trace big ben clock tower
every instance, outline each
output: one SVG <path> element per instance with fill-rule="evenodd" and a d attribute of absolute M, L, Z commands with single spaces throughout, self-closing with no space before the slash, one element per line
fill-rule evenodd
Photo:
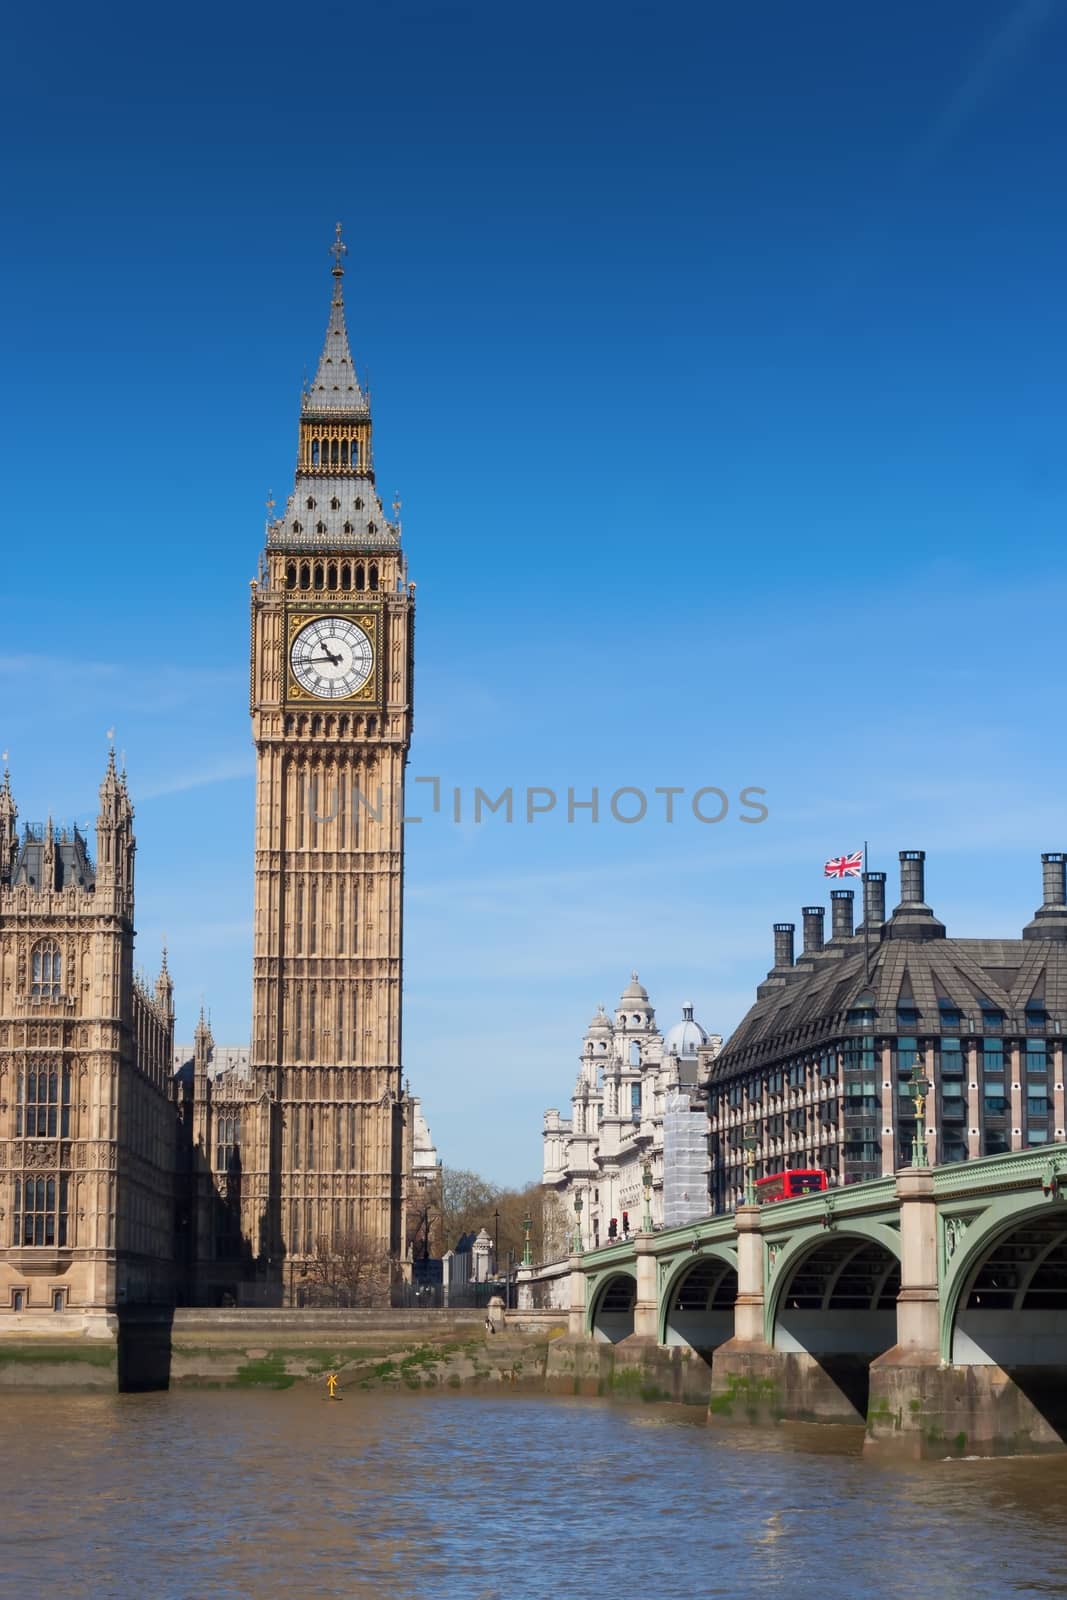
<path fill-rule="evenodd" d="M 251 709 L 256 756 L 255 875 L 252 1061 L 256 1106 L 243 1148 L 242 1203 L 245 1229 L 262 1266 L 291 1300 L 311 1260 L 326 1251 L 395 1257 L 401 1244 L 402 1154 L 401 1005 L 404 769 L 411 735 L 413 591 L 407 580 L 398 524 L 388 522 L 375 487 L 370 397 L 356 375 L 345 322 L 341 230 L 338 224 L 329 323 L 315 378 L 302 397 L 295 482 L 283 515 L 269 523 L 259 582 L 252 586 Z"/>

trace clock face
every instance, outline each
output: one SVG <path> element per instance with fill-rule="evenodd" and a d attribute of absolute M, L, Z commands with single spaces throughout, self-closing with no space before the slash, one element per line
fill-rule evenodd
<path fill-rule="evenodd" d="M 343 699 L 357 692 L 368 682 L 374 665 L 373 647 L 367 633 L 354 622 L 344 617 L 323 616 L 309 623 L 298 631 L 291 648 L 291 663 L 293 674 L 300 686 L 310 694 L 323 699 Z"/>

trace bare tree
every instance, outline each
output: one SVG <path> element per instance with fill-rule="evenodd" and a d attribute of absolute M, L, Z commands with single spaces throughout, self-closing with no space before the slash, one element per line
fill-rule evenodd
<path fill-rule="evenodd" d="M 539 1182 L 531 1182 L 520 1188 L 498 1186 L 470 1171 L 445 1167 L 443 1171 L 441 1202 L 444 1248 L 453 1248 L 463 1234 L 477 1231 L 484 1227 L 494 1240 L 499 1240 L 499 1260 L 496 1270 L 502 1270 L 510 1252 L 513 1262 L 521 1261 L 527 1237 L 525 1222 L 529 1215 L 531 1253 L 535 1262 L 543 1258 L 543 1189 Z"/>
<path fill-rule="evenodd" d="M 426 1260 L 442 1254 L 441 1240 L 443 1225 L 442 1190 L 441 1174 L 439 1170 L 432 1179 L 419 1179 L 411 1184 L 408 1194 L 405 1219 L 405 1241 L 412 1260 Z"/>
<path fill-rule="evenodd" d="M 320 1235 L 315 1242 L 315 1249 L 307 1267 L 305 1297 L 310 1305 L 349 1307 L 377 1305 L 388 1302 L 390 1283 L 390 1257 L 379 1241 L 359 1232 L 344 1232 L 332 1238 Z"/>
<path fill-rule="evenodd" d="M 493 1215 L 500 1189 L 470 1170 L 442 1167 L 441 1202 L 443 1245 L 446 1250 L 454 1248 L 461 1236 L 485 1227 L 493 1234 Z"/>

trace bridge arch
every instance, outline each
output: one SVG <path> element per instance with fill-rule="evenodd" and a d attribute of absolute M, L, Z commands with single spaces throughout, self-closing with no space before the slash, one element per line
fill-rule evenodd
<path fill-rule="evenodd" d="M 734 1305 L 738 1288 L 736 1254 L 733 1250 L 711 1248 L 684 1257 L 669 1273 L 660 1296 L 658 1342 L 666 1346 L 683 1345 L 706 1354 L 734 1336 Z"/>
<path fill-rule="evenodd" d="M 980 1214 L 943 1219 L 947 1268 L 942 1296 L 941 1355 L 947 1363 L 962 1366 L 994 1365 L 1017 1374 L 1017 1368 L 1058 1369 L 1061 1379 L 1067 1364 L 1067 1205 L 1061 1200 L 1032 1192 L 999 1197 Z"/>
<path fill-rule="evenodd" d="M 900 1240 L 897 1230 L 861 1217 L 826 1230 L 821 1226 L 804 1227 L 780 1248 L 765 1303 L 765 1342 L 798 1365 L 797 1385 L 813 1411 L 831 1420 L 860 1421 L 867 1417 L 871 1362 L 897 1343 L 896 1301 L 900 1290 Z"/>
<path fill-rule="evenodd" d="M 879 1250 L 887 1269 L 895 1262 L 899 1284 L 900 1239 L 898 1230 L 867 1218 L 856 1218 L 827 1229 L 820 1223 L 800 1228 L 780 1243 L 771 1235 L 767 1242 L 768 1273 L 773 1275 L 765 1293 L 765 1340 L 770 1345 L 776 1345 L 776 1329 L 782 1315 L 790 1310 L 787 1301 L 798 1271 L 809 1257 L 816 1256 L 815 1269 L 822 1273 L 833 1270 L 835 1283 L 826 1283 L 831 1291 L 830 1298 L 844 1298 L 847 1284 L 835 1285 L 849 1259 L 853 1261 L 853 1273 L 865 1260 L 859 1253 L 863 1245 L 877 1247 L 866 1259 L 873 1263 Z M 799 1286 L 806 1300 L 815 1295 L 814 1284 Z M 832 1248 L 839 1241 L 848 1245 L 848 1251 Z M 895 1324 L 892 1337 L 884 1349 L 895 1342 Z M 825 1309 L 839 1309 L 828 1304 Z"/>
<path fill-rule="evenodd" d="M 588 1319 L 588 1333 L 595 1341 L 617 1343 L 633 1334 L 637 1287 L 635 1273 L 624 1269 L 616 1269 L 611 1271 L 597 1284 L 591 1297 Z"/>

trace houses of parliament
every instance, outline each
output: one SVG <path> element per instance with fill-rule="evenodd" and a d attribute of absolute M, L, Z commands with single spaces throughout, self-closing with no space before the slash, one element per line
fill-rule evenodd
<path fill-rule="evenodd" d="M 251 1047 L 216 1047 L 203 1014 L 190 1048 L 176 1047 L 173 986 L 165 954 L 154 986 L 134 970 L 134 811 L 125 773 L 108 757 L 93 845 L 81 830 L 21 825 L 8 774 L 0 789 L 0 1318 L 64 1318 L 66 1327 L 101 1332 L 124 1306 L 147 1304 L 281 1304 L 298 1302 L 319 1257 L 363 1255 L 367 1293 L 384 1298 L 403 1257 L 402 1216 L 415 1120 L 400 1068 L 404 772 L 411 735 L 414 584 L 408 582 L 398 523 L 386 517 L 375 484 L 370 395 L 357 376 L 345 320 L 343 246 L 338 224 L 326 336 L 314 379 L 302 392 L 295 477 L 283 514 L 271 518 L 251 597 L 250 712 L 256 757 Z"/>

